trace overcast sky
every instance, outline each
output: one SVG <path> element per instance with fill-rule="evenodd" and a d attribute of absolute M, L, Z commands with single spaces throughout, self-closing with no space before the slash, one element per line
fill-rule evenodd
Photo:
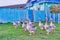
<path fill-rule="evenodd" d="M 20 4 L 24 4 L 29 0 L 0 0 L 0 6 L 4 6 L 13 5 Z"/>

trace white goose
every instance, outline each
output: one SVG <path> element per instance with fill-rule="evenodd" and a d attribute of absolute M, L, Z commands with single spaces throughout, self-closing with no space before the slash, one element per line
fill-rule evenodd
<path fill-rule="evenodd" d="M 25 25 L 23 21 L 22 27 L 26 32 L 27 29 L 26 28 L 27 24 L 26 23 Z"/>
<path fill-rule="evenodd" d="M 48 18 L 46 16 L 46 22 L 44 26 L 44 27 L 46 30 L 48 26 L 49 28 L 48 22 L 47 24 Z"/>
<path fill-rule="evenodd" d="M 28 32 L 29 28 L 29 19 L 27 17 L 25 23 L 26 21 L 26 25 L 24 22 L 23 20 L 22 28 L 26 31 L 27 30 Z"/>
<path fill-rule="evenodd" d="M 34 33 L 36 29 L 36 28 L 29 19 L 27 22 L 27 30 L 28 30 L 30 34 L 29 35 L 35 34 Z"/>
<path fill-rule="evenodd" d="M 30 20 L 26 19 L 27 24 L 26 29 L 29 30 L 29 21 Z"/>
<path fill-rule="evenodd" d="M 55 31 L 56 26 L 53 24 L 52 19 L 51 17 L 50 21 L 51 19 L 50 25 L 49 25 L 53 32 L 54 31 Z"/>
<path fill-rule="evenodd" d="M 39 26 L 41 29 L 42 31 L 44 28 L 43 22 L 42 24 L 40 19 L 39 22 Z"/>
<path fill-rule="evenodd" d="M 29 30 L 28 30 L 30 33 L 30 35 L 34 34 L 36 29 L 37 29 L 33 24 L 31 21 L 29 25 Z"/>
<path fill-rule="evenodd" d="M 46 22 L 44 26 L 45 29 L 47 33 L 46 33 L 48 36 L 49 32 L 51 32 L 51 30 L 47 22 L 48 20 L 48 18 L 46 18 Z"/>
<path fill-rule="evenodd" d="M 17 22 L 18 26 L 20 25 L 20 21 Z"/>
<path fill-rule="evenodd" d="M 17 24 L 18 23 L 14 22 L 13 23 L 14 28 L 17 28 Z"/>

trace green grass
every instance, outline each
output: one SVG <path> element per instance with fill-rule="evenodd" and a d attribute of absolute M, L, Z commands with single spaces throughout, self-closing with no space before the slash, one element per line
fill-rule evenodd
<path fill-rule="evenodd" d="M 21 26 L 19 26 L 16 30 L 11 23 L 6 23 L 4 24 L 0 24 L 0 40 L 60 40 L 60 24 L 56 23 L 55 22 L 56 27 L 56 31 L 54 32 L 52 32 L 48 35 L 47 36 L 45 30 L 41 31 L 39 28 L 37 23 L 35 23 L 35 25 L 37 28 L 37 30 L 36 30 L 34 35 L 30 36 L 29 37 L 29 32 L 23 30 Z"/>

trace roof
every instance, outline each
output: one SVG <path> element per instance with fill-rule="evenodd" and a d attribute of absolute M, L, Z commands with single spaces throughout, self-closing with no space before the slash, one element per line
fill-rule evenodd
<path fill-rule="evenodd" d="M 28 0 L 0 0 L 0 7 L 21 7 L 25 6 L 28 2 Z"/>
<path fill-rule="evenodd" d="M 18 5 L 14 5 L 6 6 L 1 6 L 0 8 L 24 8 L 26 4 L 16 4 Z"/>
<path fill-rule="evenodd" d="M 5 7 L 9 8 L 7 7 L 14 8 L 21 8 L 31 6 L 35 3 L 38 2 L 42 3 L 45 2 L 49 2 L 60 3 L 60 0 L 24 0 L 26 1 L 22 0 L 23 1 L 19 0 L 14 1 L 16 0 L 9 0 L 11 1 L 7 0 L 0 0 L 0 7 Z M 23 2 L 24 2 L 24 3 L 23 4 Z"/>

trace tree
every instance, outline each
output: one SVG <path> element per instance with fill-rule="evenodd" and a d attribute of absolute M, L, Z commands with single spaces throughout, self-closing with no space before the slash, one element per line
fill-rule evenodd
<path fill-rule="evenodd" d="M 60 13 L 60 5 L 54 5 L 50 6 L 50 12 L 53 13 Z"/>

